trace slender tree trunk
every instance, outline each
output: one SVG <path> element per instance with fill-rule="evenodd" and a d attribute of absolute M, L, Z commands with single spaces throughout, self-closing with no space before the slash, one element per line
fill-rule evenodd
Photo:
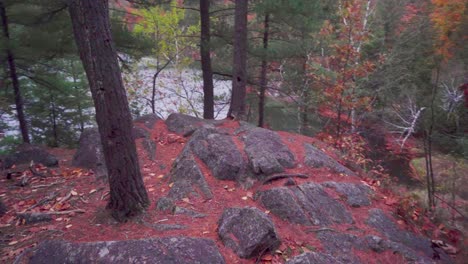
<path fill-rule="evenodd" d="M 58 147 L 58 140 L 57 121 L 56 109 L 55 104 L 54 97 L 51 90 L 49 88 L 50 98 L 50 103 L 51 101 L 50 107 L 50 111 L 52 122 L 52 127 L 54 142 L 53 141 L 52 147 Z"/>
<path fill-rule="evenodd" d="M 200 0 L 201 33 L 200 50 L 201 58 L 201 62 L 203 77 L 204 103 L 204 110 L 203 115 L 204 119 L 214 119 L 214 92 L 213 77 L 210 54 L 210 17 L 209 13 L 210 5 L 210 0 Z"/>
<path fill-rule="evenodd" d="M 83 110 L 81 104 L 81 100 L 78 99 L 77 102 L 77 106 L 79 118 L 80 126 L 80 132 L 83 132 L 84 130 L 84 125 Z M 71 64 L 70 62 L 71 68 L 73 81 L 74 87 L 77 93 L 79 93 L 79 89 L 77 83 L 77 79 L 74 64 L 73 60 L 71 60 Z"/>
<path fill-rule="evenodd" d="M 111 37 L 108 4 L 108 0 L 69 0 L 69 10 L 72 21 L 75 39 L 88 79 L 96 111 L 96 118 L 98 125 L 105 159 L 108 171 L 110 190 L 110 200 L 107 207 L 111 210 L 113 217 L 119 221 L 123 221 L 141 212 L 150 204 L 140 171 L 135 143 L 132 137 L 132 120 L 129 107 L 118 64 L 116 51 Z"/>
<path fill-rule="evenodd" d="M 3 35 L 7 43 L 6 51 L 7 55 L 7 59 L 10 71 L 10 78 L 11 78 L 14 91 L 15 98 L 15 102 L 19 124 L 23 142 L 26 143 L 30 143 L 30 139 L 29 139 L 27 123 L 25 117 L 23 107 L 24 109 L 24 104 L 21 92 L 17 74 L 15 61 L 13 53 L 9 45 L 9 40 L 8 19 L 4 5 L 2 0 L 0 0 L 0 14 L 2 22 L 3 30 Z"/>
<path fill-rule="evenodd" d="M 304 57 L 304 61 L 302 65 L 303 74 L 304 78 L 303 85 L 303 94 L 302 92 L 303 97 L 301 99 L 302 104 L 301 109 L 301 114 L 300 123 L 301 121 L 300 129 L 301 127 L 300 132 L 301 134 L 305 134 L 309 125 L 308 126 L 309 120 L 308 114 L 309 110 L 309 103 L 311 95 L 310 94 L 310 88 L 308 84 L 307 75 L 307 64 L 308 60 L 307 55 Z"/>
<path fill-rule="evenodd" d="M 247 0 L 237 0 L 235 7 L 235 22 L 234 43 L 233 68 L 232 89 L 232 93 L 230 107 L 228 113 L 228 117 L 241 120 L 245 118 L 245 106 L 246 90 L 247 74 L 246 70 L 247 62 L 247 24 L 248 2 Z"/>
<path fill-rule="evenodd" d="M 267 87 L 267 54 L 269 35 L 269 14 L 267 13 L 265 14 L 264 23 L 263 46 L 264 52 L 262 60 L 261 71 L 260 83 L 259 104 L 259 115 L 258 126 L 263 128 L 264 124 L 264 118 L 265 98 L 265 94 Z"/>

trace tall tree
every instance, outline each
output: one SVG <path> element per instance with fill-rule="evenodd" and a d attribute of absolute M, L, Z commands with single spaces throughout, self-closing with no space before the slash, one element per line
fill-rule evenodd
<path fill-rule="evenodd" d="M 112 215 L 117 221 L 123 221 L 141 212 L 148 206 L 149 202 L 139 167 L 135 143 L 132 137 L 132 120 L 125 91 L 122 80 L 115 47 L 114 47 L 110 30 L 108 0 L 69 0 L 69 10 L 72 22 L 75 39 L 88 79 L 96 110 L 96 120 L 98 124 L 105 159 L 108 170 L 110 189 L 110 200 L 107 207 L 111 209 Z"/>
<path fill-rule="evenodd" d="M 211 63 L 210 50 L 210 15 L 209 11 L 210 7 L 210 0 L 200 0 L 200 9 L 201 31 L 200 51 L 201 57 L 201 63 L 203 75 L 204 106 L 203 118 L 207 119 L 214 119 L 214 98 L 213 75 Z"/>
<path fill-rule="evenodd" d="M 264 53 L 262 58 L 261 69 L 260 83 L 259 104 L 259 113 L 258 126 L 263 128 L 264 124 L 264 114 L 265 98 L 265 94 L 267 86 L 267 54 L 269 34 L 269 13 L 266 13 L 264 19 L 263 45 Z"/>
<path fill-rule="evenodd" d="M 230 107 L 228 113 L 228 117 L 239 119 L 243 119 L 245 116 L 245 101 L 246 93 L 247 73 L 246 69 L 247 63 L 247 24 L 248 4 L 248 0 L 237 0 L 235 7 L 234 43 L 232 88 L 232 93 Z"/>
<path fill-rule="evenodd" d="M 0 0 L 0 14 L 2 22 L 3 32 L 3 36 L 5 40 L 6 44 L 6 55 L 10 72 L 10 76 L 15 96 L 15 102 L 18 119 L 23 142 L 26 143 L 30 143 L 27 124 L 24 113 L 24 105 L 19 83 L 18 78 L 15 60 L 14 56 L 9 43 L 10 38 L 8 24 L 8 19 L 3 1 L 4 0 Z"/>

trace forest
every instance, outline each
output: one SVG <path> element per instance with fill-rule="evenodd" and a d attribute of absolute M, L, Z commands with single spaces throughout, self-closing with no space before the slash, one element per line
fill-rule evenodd
<path fill-rule="evenodd" d="M 190 205 L 196 211 L 204 211 L 197 201 L 206 194 L 200 181 L 187 180 L 201 195 L 194 198 L 186 193 L 171 197 L 172 190 L 186 188 L 178 184 L 179 175 L 200 173 L 218 200 L 217 188 L 251 204 L 260 199 L 264 211 L 275 213 L 263 199 L 267 183 L 276 184 L 280 178 L 297 185 L 310 183 L 309 155 L 328 155 L 317 162 L 335 172 L 317 171 L 317 182 L 329 189 L 328 180 L 335 182 L 345 174 L 357 176 L 353 183 L 364 183 L 377 193 L 373 197 L 409 229 L 432 239 L 432 247 L 439 247 L 451 257 L 449 262 L 438 256 L 442 263 L 462 263 L 468 252 L 459 252 L 468 242 L 468 44 L 468 4 L 462 0 L 150 0 L 0 0 L 0 160 L 2 175 L 0 190 L 0 240 L 2 260 L 9 262 L 22 255 L 32 245 L 60 234 L 49 234 L 51 224 L 34 224 L 41 235 L 24 235 L 29 220 L 23 214 L 44 214 L 63 225 L 59 232 L 70 232 L 68 240 L 82 242 L 125 240 L 116 228 L 131 232 L 161 216 L 152 210 L 160 209 L 163 193 L 175 204 Z M 314 252 L 319 247 L 300 235 L 293 243 L 259 248 L 250 253 L 221 250 L 220 256 L 228 263 L 237 263 L 238 257 L 255 261 L 246 263 L 285 263 L 298 253 Z M 94 128 L 96 141 L 88 142 L 100 158 L 90 168 L 74 165 L 86 139 Z M 51 153 L 59 159 L 57 168 L 28 157 L 24 167 L 9 157 L 19 157 L 24 149 L 41 149 L 41 159 Z M 97 228 L 108 225 L 109 234 L 86 239 L 75 228 L 86 228 L 90 210 Z M 218 227 L 200 234 L 210 237 L 216 228 L 223 245 L 232 248 L 221 233 L 224 214 Z M 226 204 L 212 209 L 217 213 L 232 205 L 226 197 Z M 91 182 L 82 177 L 97 177 L 102 172 L 105 178 Z M 285 227 L 277 227 L 281 237 L 291 231 Z M 131 240 L 149 236 L 135 231 Z M 357 259 L 364 263 L 372 257 L 359 255 Z M 109 217 L 95 213 L 106 207 Z M 338 263 L 351 263 L 356 259 L 341 259 Z M 182 166 L 191 161 L 196 164 L 189 169 Z M 189 237 L 192 233 L 189 228 L 180 234 Z M 14 263 L 43 263 L 38 256 L 35 261 Z M 218 222 L 209 220 L 207 224 L 215 226 Z M 218 176 L 219 171 L 231 176 Z"/>

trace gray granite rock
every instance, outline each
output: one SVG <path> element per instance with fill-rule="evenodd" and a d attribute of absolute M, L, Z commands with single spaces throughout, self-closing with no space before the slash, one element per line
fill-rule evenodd
<path fill-rule="evenodd" d="M 77 150 L 74 156 L 72 161 L 72 165 L 76 167 L 80 167 L 94 170 L 97 179 L 106 179 L 107 175 L 107 169 L 104 156 L 99 132 L 97 128 L 92 128 L 88 129 L 85 129 L 80 136 L 79 145 Z"/>
<path fill-rule="evenodd" d="M 169 175 L 169 180 L 173 185 L 167 196 L 167 197 L 175 200 L 179 200 L 183 198 L 188 197 L 191 195 L 199 196 L 200 195 L 205 199 L 211 199 L 213 196 L 211 191 L 205 179 L 203 174 L 190 151 L 185 149 L 174 162 L 173 166 Z"/>
<path fill-rule="evenodd" d="M 322 185 L 326 187 L 333 188 L 340 194 L 344 195 L 346 198 L 347 204 L 353 207 L 369 206 L 371 203 L 369 196 L 373 191 L 367 186 L 363 184 L 345 183 L 331 182 L 327 182 L 322 184 Z"/>
<path fill-rule="evenodd" d="M 314 146 L 310 144 L 304 144 L 305 152 L 305 158 L 304 162 L 307 166 L 311 167 L 316 168 L 326 167 L 338 173 L 342 173 L 342 174 L 355 176 L 356 174 L 352 171 L 339 163 L 339 162 L 332 158 L 324 152 Z"/>
<path fill-rule="evenodd" d="M 293 187 L 280 187 L 261 192 L 256 195 L 264 206 L 274 214 L 287 221 L 294 223 L 306 225 L 319 225 L 324 226 L 339 223 L 354 223 L 351 215 L 342 204 L 328 195 L 319 184 L 308 183 Z"/>
<path fill-rule="evenodd" d="M 341 261 L 335 258 L 333 255 L 320 253 L 316 252 L 308 252 L 297 256 L 287 261 L 286 264 L 323 264 L 347 264 L 348 262 Z"/>
<path fill-rule="evenodd" d="M 237 181 L 245 171 L 246 167 L 246 162 L 244 161 L 242 153 L 238 150 L 231 136 L 223 133 L 214 128 L 206 127 L 202 127 L 193 134 L 187 145 L 190 147 L 194 154 L 198 156 L 210 169 L 214 177 L 221 180 L 228 180 Z"/>
<path fill-rule="evenodd" d="M 268 251 L 274 251 L 281 243 L 271 219 L 263 212 L 256 208 L 245 207 L 247 208 L 229 208 L 224 211 L 219 221 L 218 234 L 224 244 L 228 247 L 234 250 L 237 255 L 242 258 L 250 258 L 255 257 Z"/>
<path fill-rule="evenodd" d="M 265 175 L 282 172 L 287 168 L 293 168 L 295 165 L 295 157 L 286 145 L 282 141 L 279 135 L 275 132 L 261 128 L 254 128 L 247 131 L 244 137 L 245 151 L 249 159 L 249 161 L 254 173 Z"/>
<path fill-rule="evenodd" d="M 134 121 L 134 123 L 140 123 L 145 125 L 148 129 L 152 129 L 157 121 L 161 120 L 161 118 L 155 114 L 148 114 L 136 118 Z"/>
<path fill-rule="evenodd" d="M 27 144 L 23 144 L 18 147 L 14 153 L 6 156 L 3 161 L 3 166 L 6 170 L 14 165 L 25 164 L 29 164 L 32 160 L 35 163 L 39 163 L 45 166 L 50 167 L 54 167 L 58 165 L 58 159 L 53 155 L 47 152 L 46 148 L 40 146 Z"/>
<path fill-rule="evenodd" d="M 216 264 L 223 264 L 225 262 L 214 241 L 207 239 L 184 237 L 168 237 L 164 238 L 123 241 L 93 242 L 89 243 L 73 243 L 62 241 L 47 241 L 40 243 L 28 260 L 30 264 L 47 264 L 54 263 L 73 264 L 100 263 L 104 264 L 111 263 L 123 264 L 130 263 L 180 264 L 196 263 L 201 264 L 211 263 Z"/>

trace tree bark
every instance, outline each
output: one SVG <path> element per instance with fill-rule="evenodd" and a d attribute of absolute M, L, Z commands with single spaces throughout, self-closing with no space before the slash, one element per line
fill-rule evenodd
<path fill-rule="evenodd" d="M 204 102 L 204 110 L 203 115 L 204 119 L 214 119 L 214 94 L 213 75 L 211 63 L 210 52 L 211 51 L 210 44 L 210 17 L 209 13 L 210 5 L 210 0 L 200 0 L 201 33 L 200 49 L 203 80 Z"/>
<path fill-rule="evenodd" d="M 7 59 L 10 71 L 10 77 L 12 81 L 12 85 L 14 90 L 15 100 L 16 109 L 22 137 L 23 143 L 30 143 L 27 124 L 24 113 L 24 104 L 21 92 L 17 74 L 15 61 L 13 53 L 9 45 L 9 38 L 10 40 L 8 25 L 8 19 L 3 1 L 0 0 L 0 14 L 2 22 L 3 30 L 3 35 L 7 43 L 6 51 Z"/>
<path fill-rule="evenodd" d="M 234 45 L 232 91 L 230 107 L 228 113 L 228 117 L 241 120 L 245 117 L 245 106 L 246 90 L 247 74 L 246 70 L 247 60 L 247 24 L 248 4 L 248 0 L 237 0 L 235 7 Z"/>
<path fill-rule="evenodd" d="M 108 171 L 110 190 L 110 200 L 107 207 L 111 210 L 112 216 L 117 220 L 122 222 L 141 212 L 150 204 L 140 171 L 135 143 L 132 137 L 132 120 L 117 58 L 116 50 L 111 37 L 108 4 L 108 0 L 69 0 L 69 10 L 72 22 L 75 39 L 89 83 L 96 111 L 96 118 L 98 125 L 105 159 Z"/>
<path fill-rule="evenodd" d="M 265 99 L 265 95 L 267 84 L 267 51 L 268 47 L 269 29 L 269 15 L 267 12 L 265 15 L 264 21 L 264 25 L 263 44 L 264 54 L 262 60 L 260 82 L 259 105 L 259 115 L 258 126 L 263 128 L 264 124 L 264 115 Z"/>

